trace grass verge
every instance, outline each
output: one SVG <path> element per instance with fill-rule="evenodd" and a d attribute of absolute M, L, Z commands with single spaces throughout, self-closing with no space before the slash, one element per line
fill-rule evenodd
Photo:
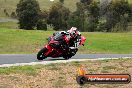
<path fill-rule="evenodd" d="M 32 53 L 37 53 L 37 50 L 43 47 L 47 42 L 46 38 L 49 36 L 51 36 L 54 31 L 47 31 L 29 30 L 11 29 L 4 28 L 0 28 L 0 42 L 1 40 L 0 47 L 0 53 L 2 54 L 7 53 L 11 54 L 12 53 L 19 53 L 17 54 L 25 53 L 23 54 Z M 79 53 L 111 53 L 126 54 L 124 53 L 131 54 L 132 52 L 132 32 L 126 33 L 105 33 L 93 32 L 95 33 L 89 32 L 83 32 L 82 35 L 83 35 L 88 39 L 86 40 L 84 48 L 82 45 L 79 49 Z"/>
<path fill-rule="evenodd" d="M 124 59 L 108 60 L 99 60 L 78 62 L 63 63 L 44 65 L 26 66 L 13 67 L 5 68 L 0 68 L 0 87 L 9 88 L 44 88 L 42 87 L 49 88 L 88 88 L 126 88 L 130 88 L 132 87 L 132 83 L 126 84 L 87 84 L 83 86 L 79 86 L 76 82 L 76 77 L 78 73 L 78 69 L 80 66 L 84 66 L 85 67 L 88 74 L 92 73 L 95 74 L 102 74 L 106 73 L 113 74 L 130 74 L 132 77 L 132 58 L 128 59 Z M 34 72 L 35 74 L 35 75 L 33 74 Z"/>
<path fill-rule="evenodd" d="M 18 25 L 17 22 L 0 22 L 0 28 L 5 28 L 14 29 L 18 29 Z"/>

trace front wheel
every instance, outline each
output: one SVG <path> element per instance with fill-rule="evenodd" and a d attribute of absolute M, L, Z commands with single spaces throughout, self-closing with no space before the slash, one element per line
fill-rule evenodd
<path fill-rule="evenodd" d="M 78 49 L 72 49 L 71 51 L 70 49 L 71 56 L 73 56 L 77 53 Z"/>
<path fill-rule="evenodd" d="M 63 57 L 66 61 L 67 60 L 73 56 L 75 55 L 78 50 L 79 49 L 72 49 L 74 50 L 70 50 L 69 53 L 63 55 Z"/>
<path fill-rule="evenodd" d="M 38 52 L 37 57 L 38 60 L 42 60 L 46 58 L 47 57 L 43 54 L 47 52 L 47 48 L 44 48 L 42 49 Z"/>
<path fill-rule="evenodd" d="M 70 54 L 66 54 L 68 55 L 63 55 L 63 57 L 66 61 L 67 60 L 73 56 Z"/>

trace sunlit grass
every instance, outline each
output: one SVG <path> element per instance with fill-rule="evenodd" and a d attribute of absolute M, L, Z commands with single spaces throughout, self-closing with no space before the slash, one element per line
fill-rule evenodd
<path fill-rule="evenodd" d="M 0 87 L 5 88 L 7 88 L 18 87 L 26 88 L 28 86 L 30 88 L 32 83 L 33 87 L 37 87 L 39 86 L 43 88 L 45 85 L 47 88 L 67 88 L 68 85 L 69 87 L 70 88 L 90 88 L 121 88 L 119 87 L 127 88 L 127 87 L 132 85 L 131 81 L 129 84 L 87 84 L 80 86 L 78 85 L 76 81 L 76 77 L 79 75 L 78 72 L 79 67 L 81 67 L 83 66 L 86 72 L 86 74 L 130 74 L 132 77 L 132 72 L 131 68 L 132 64 L 132 58 L 128 58 L 130 59 L 120 59 L 110 60 L 110 59 L 106 61 L 107 60 L 92 60 L 77 62 L 59 63 L 44 65 L 23 66 L 10 67 L 6 68 L 0 68 L 0 76 L 1 80 L 0 83 Z M 12 85 L 10 84 L 11 82 L 12 84 Z M 23 83 L 24 82 L 26 83 Z M 26 87 L 25 86 L 26 84 Z M 52 84 L 52 87 L 51 86 Z"/>
<path fill-rule="evenodd" d="M 37 49 L 39 49 L 43 47 L 47 42 L 46 38 L 49 36 L 51 36 L 54 31 L 45 31 L 29 30 L 31 31 L 26 30 L 16 29 L 12 29 L 0 28 L 0 53 L 37 53 Z M 87 39 L 86 43 L 85 41 L 85 46 L 80 46 L 79 51 L 79 53 L 121 53 L 119 54 L 128 53 L 132 53 L 132 32 L 126 33 L 105 33 L 93 32 L 95 33 L 89 32 L 83 32 L 82 35 L 84 35 Z"/>
<path fill-rule="evenodd" d="M 12 28 L 17 29 L 18 27 L 18 26 L 17 22 L 0 22 L 0 28 Z"/>

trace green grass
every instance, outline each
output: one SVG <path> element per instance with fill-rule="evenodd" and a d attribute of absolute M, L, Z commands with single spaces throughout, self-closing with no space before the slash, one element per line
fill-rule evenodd
<path fill-rule="evenodd" d="M 132 53 L 132 42 L 131 37 L 132 39 L 132 33 L 84 33 L 84 36 L 87 36 L 86 46 L 82 47 L 81 48 L 82 52 L 84 50 L 88 50 L 92 53 L 121 53 L 119 54 L 124 53 Z"/>
<path fill-rule="evenodd" d="M 36 72 L 36 68 L 35 67 L 27 66 L 17 66 L 19 67 L 14 67 L 4 68 L 0 68 L 0 73 L 1 75 L 4 74 L 8 75 L 12 73 L 16 73 L 19 74 L 17 73 L 23 74 L 23 73 L 27 75 L 31 75 L 35 76 L 37 73 Z"/>
<path fill-rule="evenodd" d="M 37 49 L 43 47 L 43 43 L 44 44 L 46 43 L 46 39 L 44 39 L 53 33 L 49 31 L 48 32 L 38 31 L 26 31 L 20 30 L 14 29 L 16 30 L 8 29 L 0 28 L 0 42 L 1 40 L 0 47 L 0 53 L 32 53 Z"/>
<path fill-rule="evenodd" d="M 47 65 L 40 65 L 28 66 L 30 65 L 23 66 L 19 66 L 5 67 L 0 67 L 0 75 L 5 75 L 3 74 L 8 75 L 13 73 L 16 74 L 23 74 L 31 76 L 29 75 L 33 76 L 36 76 L 37 74 L 37 70 L 44 68 L 46 68 L 48 70 L 53 70 L 51 71 L 55 70 L 59 70 L 61 68 L 57 67 L 61 64 L 51 64 Z"/>
<path fill-rule="evenodd" d="M 33 85 L 33 87 L 45 86 L 48 88 L 66 88 L 67 86 L 70 88 L 72 88 L 74 85 L 74 88 L 121 88 L 119 87 L 126 88 L 132 85 L 131 81 L 129 84 L 91 84 L 84 84 L 86 85 L 79 86 L 76 81 L 76 76 L 78 76 L 78 68 L 81 66 L 83 66 L 86 71 L 86 74 L 101 74 L 105 73 L 110 74 L 130 74 L 131 77 L 132 75 L 132 71 L 130 70 L 132 65 L 128 62 L 132 62 L 132 58 L 128 58 L 130 59 L 118 59 L 110 60 L 110 58 L 106 64 L 105 60 L 103 63 L 102 60 L 95 60 L 93 61 L 91 60 L 79 62 L 62 63 L 58 63 L 46 65 L 42 65 L 26 66 L 20 66 L 4 68 L 0 68 L 0 77 L 1 79 L 0 84 L 0 88 L 12 88 L 12 86 L 16 88 L 18 88 L 18 85 L 22 88 L 28 87 Z M 122 66 L 119 62 L 120 62 L 123 64 L 124 64 L 128 63 L 129 67 Z M 50 69 L 51 67 L 55 67 L 54 66 L 58 69 L 57 71 L 54 69 Z M 80 65 L 79 67 L 74 65 L 75 63 L 79 63 Z M 52 85 L 52 87 L 49 87 L 49 85 Z M 118 68 L 124 68 L 122 69 L 118 70 L 120 69 Z M 105 68 L 104 66 L 105 64 Z M 14 85 L 11 85 L 12 84 Z"/>
<path fill-rule="evenodd" d="M 47 43 L 47 42 L 46 38 L 51 35 L 52 35 L 53 31 L 47 31 L 29 30 L 11 29 L 4 28 L 0 28 L 0 42 L 1 40 L 0 47 L 0 51 L 1 55 L 3 53 L 37 53 L 36 49 L 39 49 L 43 47 L 43 45 Z M 95 33 L 89 32 L 85 32 L 81 34 L 84 35 L 87 39 L 86 43 L 85 41 L 85 46 L 80 46 L 79 51 L 79 53 L 120 53 L 118 54 L 128 53 L 128 54 L 132 53 L 132 32 L 126 33 L 103 33 L 93 32 Z"/>
<path fill-rule="evenodd" d="M 17 29 L 18 27 L 18 26 L 17 22 L 0 22 L 0 28 L 7 28 L 12 29 L 10 28 Z"/>
<path fill-rule="evenodd" d="M 106 66 L 102 68 L 104 69 L 102 70 L 106 70 L 115 69 L 118 67 L 114 66 Z"/>

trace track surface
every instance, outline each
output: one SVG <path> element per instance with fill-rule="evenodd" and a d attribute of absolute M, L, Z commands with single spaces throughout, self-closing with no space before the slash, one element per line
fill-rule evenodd
<path fill-rule="evenodd" d="M 0 65 L 4 64 L 8 64 L 23 63 L 28 63 L 35 62 L 39 62 L 36 57 L 36 54 L 0 54 Z M 132 57 L 132 54 L 78 54 L 71 58 L 72 59 L 78 59 L 76 60 L 83 59 L 91 59 L 106 58 L 119 58 L 128 57 Z M 47 61 L 59 60 L 63 60 L 63 58 L 50 58 L 50 57 L 46 59 L 44 61 L 48 62 Z"/>

